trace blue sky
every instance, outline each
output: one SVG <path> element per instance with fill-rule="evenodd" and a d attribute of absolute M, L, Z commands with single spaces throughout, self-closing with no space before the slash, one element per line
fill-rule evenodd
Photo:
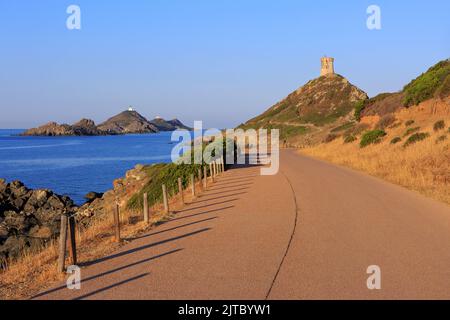
<path fill-rule="evenodd" d="M 52 121 L 72 123 L 84 117 L 100 122 L 132 105 L 148 119 L 158 115 L 168 118 L 178 117 L 189 125 L 195 120 L 203 120 L 208 127 L 229 127 L 234 126 L 260 113 L 309 80 L 318 76 L 321 56 L 326 54 L 335 58 L 335 70 L 372 96 L 387 91 L 395 91 L 440 60 L 450 58 L 450 0 L 422 1 L 363 1 L 354 1 L 176 0 L 120 1 L 80 0 L 64 1 L 58 0 L 22 1 L 0 0 L 0 109 L 0 128 L 24 128 Z M 371 3 L 381 7 L 382 29 L 374 31 L 366 28 L 366 9 Z M 81 7 L 81 30 L 67 30 L 66 25 L 66 9 L 71 3 Z"/>

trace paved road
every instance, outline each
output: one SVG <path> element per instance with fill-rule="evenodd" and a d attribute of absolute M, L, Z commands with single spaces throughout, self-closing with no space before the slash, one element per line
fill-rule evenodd
<path fill-rule="evenodd" d="M 320 161 L 298 155 L 293 151 L 281 151 L 281 170 L 277 176 L 260 176 L 258 167 L 251 167 L 229 170 L 203 195 L 176 215 L 175 219 L 156 228 L 123 247 L 118 252 L 99 260 L 82 270 L 82 290 L 72 291 L 60 286 L 39 295 L 39 299 L 328 299 L 405 299 L 450 298 L 450 207 L 374 178 Z M 378 265 L 381 269 L 381 290 L 368 290 L 366 268 L 371 265 Z"/>

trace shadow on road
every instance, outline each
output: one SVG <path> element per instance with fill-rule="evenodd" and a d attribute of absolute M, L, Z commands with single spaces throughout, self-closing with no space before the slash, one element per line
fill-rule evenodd
<path fill-rule="evenodd" d="M 137 265 L 152 261 L 165 256 L 166 256 L 180 251 L 184 249 L 175 249 L 155 256 L 138 261 L 119 267 L 102 273 L 98 274 L 82 279 L 82 284 L 85 284 L 87 282 L 116 272 L 121 271 L 127 268 L 133 267 Z M 31 298 L 32 299 L 36 299 L 36 298 L 44 296 L 48 294 L 56 292 L 60 290 L 66 289 L 68 287 L 65 285 L 59 287 L 51 289 L 36 295 Z"/>
<path fill-rule="evenodd" d="M 234 208 L 234 206 L 227 206 L 229 207 L 225 207 L 212 210 L 202 212 L 185 216 L 175 218 L 170 220 L 164 223 L 169 223 L 173 221 L 177 221 L 180 220 L 197 216 L 211 213 L 216 212 L 222 211 L 227 209 Z"/>
<path fill-rule="evenodd" d="M 126 283 L 131 282 L 149 275 L 149 273 L 144 273 L 139 275 L 122 281 L 105 287 L 91 292 L 87 294 L 77 297 L 71 300 L 81 300 L 89 297 L 104 291 L 106 291 L 115 287 L 122 285 Z"/>
<path fill-rule="evenodd" d="M 204 228 L 199 230 L 178 236 L 152 243 L 125 251 L 121 252 L 108 256 L 89 262 L 84 263 L 79 265 L 83 267 L 90 266 L 109 260 L 117 258 L 122 256 L 127 255 L 147 249 L 153 247 L 170 242 L 202 233 L 211 230 L 211 228 Z"/>
<path fill-rule="evenodd" d="M 182 225 L 154 232 L 140 236 L 129 238 L 124 240 L 128 240 L 131 241 L 139 239 L 148 238 L 148 237 L 163 233 L 179 229 L 185 227 L 190 226 L 204 222 L 214 220 L 218 218 L 217 216 L 209 218 L 208 218 L 201 220 L 196 221 Z"/>
<path fill-rule="evenodd" d="M 234 198 L 229 200 L 218 202 L 212 203 L 207 205 L 195 207 L 178 211 L 174 213 L 178 214 L 182 213 L 199 209 L 207 208 L 213 206 L 221 204 L 223 204 L 238 201 L 236 200 L 240 200 L 238 198 Z"/>

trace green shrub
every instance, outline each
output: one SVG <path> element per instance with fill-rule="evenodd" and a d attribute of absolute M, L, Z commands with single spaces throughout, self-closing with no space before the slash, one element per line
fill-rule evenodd
<path fill-rule="evenodd" d="M 405 122 L 405 125 L 406 127 L 410 126 L 416 122 L 413 120 L 409 120 Z"/>
<path fill-rule="evenodd" d="M 410 128 L 404 133 L 404 137 L 405 137 L 420 130 L 420 127 L 413 127 L 415 128 Z"/>
<path fill-rule="evenodd" d="M 351 143 L 357 140 L 357 138 L 355 136 L 351 135 L 347 136 L 344 139 L 344 143 Z"/>
<path fill-rule="evenodd" d="M 402 140 L 400 137 L 396 137 L 392 139 L 390 143 L 391 144 L 396 144 Z"/>
<path fill-rule="evenodd" d="M 360 146 L 362 148 L 363 148 L 371 144 L 375 144 L 381 142 L 381 138 L 385 136 L 386 136 L 386 132 L 382 130 L 376 129 L 378 130 L 367 131 L 369 132 L 364 133 L 361 139 Z"/>
<path fill-rule="evenodd" d="M 406 142 L 405 141 L 404 147 L 406 147 L 410 145 L 423 140 L 430 136 L 428 133 L 416 133 L 412 135 L 411 135 Z"/>
<path fill-rule="evenodd" d="M 434 131 L 438 131 L 443 129 L 445 128 L 445 124 L 444 120 L 439 120 L 441 121 L 437 121 L 434 125 L 433 127 Z"/>
<path fill-rule="evenodd" d="M 361 119 L 361 113 L 365 107 L 366 103 L 366 100 L 361 100 L 357 102 L 356 101 L 354 108 L 354 116 L 357 121 L 360 121 Z"/>
<path fill-rule="evenodd" d="M 138 209 L 142 207 L 143 203 L 143 194 L 147 193 L 150 206 L 162 200 L 162 184 L 166 185 L 167 190 L 170 195 L 176 194 L 178 190 L 178 177 L 182 178 L 182 183 L 185 188 L 189 185 L 191 173 L 197 175 L 198 168 L 202 167 L 199 165 L 177 164 L 171 163 L 169 164 L 157 164 L 145 167 L 146 172 L 150 179 L 148 183 L 138 192 L 131 197 L 127 204 L 128 209 Z"/>

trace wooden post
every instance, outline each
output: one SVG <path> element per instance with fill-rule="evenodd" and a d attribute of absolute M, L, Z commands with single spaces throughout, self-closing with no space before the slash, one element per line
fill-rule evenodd
<path fill-rule="evenodd" d="M 178 178 L 178 185 L 179 193 L 181 197 L 181 201 L 183 205 L 185 204 L 184 199 L 183 190 L 182 179 L 180 178 Z"/>
<path fill-rule="evenodd" d="M 224 159 L 221 159 L 222 171 L 223 172 L 225 172 L 225 163 Z"/>
<path fill-rule="evenodd" d="M 68 223 L 69 243 L 69 251 L 71 260 L 70 260 L 72 265 L 77 265 L 77 261 L 76 242 L 76 224 L 75 217 L 72 216 L 68 218 Z"/>
<path fill-rule="evenodd" d="M 191 178 L 192 192 L 192 197 L 195 197 L 196 193 L 195 188 L 195 178 L 194 174 L 191 174 Z"/>
<path fill-rule="evenodd" d="M 200 188 L 201 190 L 202 175 L 201 169 L 199 167 L 198 170 L 198 174 L 197 172 L 198 178 L 199 183 L 200 181 Z"/>
<path fill-rule="evenodd" d="M 144 193 L 143 198 L 143 209 L 144 221 L 145 223 L 149 223 L 149 215 L 148 198 L 148 194 L 146 193 Z"/>
<path fill-rule="evenodd" d="M 169 213 L 169 209 L 168 198 L 166 186 L 165 184 L 162 185 L 163 199 L 165 213 Z"/>
<path fill-rule="evenodd" d="M 66 253 L 67 233 L 67 224 L 68 226 L 67 219 L 67 215 L 62 213 L 61 218 L 60 232 L 59 245 L 58 268 L 58 272 L 62 273 L 65 269 L 65 257 Z"/>
<path fill-rule="evenodd" d="M 206 164 L 203 168 L 203 187 L 205 191 L 207 188 L 207 169 Z"/>
<path fill-rule="evenodd" d="M 114 211 L 114 216 L 115 234 L 115 240 L 116 242 L 120 242 L 120 215 L 119 217 L 120 211 L 119 204 L 117 201 Z"/>
<path fill-rule="evenodd" d="M 213 165 L 211 162 L 209 165 L 209 169 L 212 182 L 214 182 L 213 166 Z"/>

